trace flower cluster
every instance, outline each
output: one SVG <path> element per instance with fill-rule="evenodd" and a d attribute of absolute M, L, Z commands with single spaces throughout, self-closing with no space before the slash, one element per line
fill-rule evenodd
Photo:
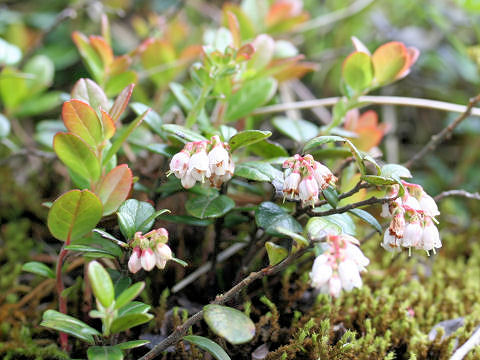
<path fill-rule="evenodd" d="M 181 151 L 174 155 L 170 163 L 170 170 L 168 175 L 173 173 L 177 178 L 181 179 L 182 186 L 187 189 L 193 187 L 197 181 L 204 183 L 207 178 L 211 185 L 218 188 L 232 177 L 234 172 L 234 165 L 229 150 L 228 144 L 221 142 L 219 136 L 213 136 L 210 141 L 200 141 L 187 143 Z"/>
<path fill-rule="evenodd" d="M 365 257 L 360 249 L 358 240 L 349 235 L 343 234 L 341 235 L 328 235 L 325 244 L 326 249 L 324 253 L 316 257 L 310 275 L 312 286 L 319 289 L 322 293 L 328 293 L 334 297 L 338 297 L 342 289 L 349 291 L 355 287 L 360 288 L 363 284 L 359 273 L 366 270 L 365 268 L 369 263 L 369 259 Z"/>
<path fill-rule="evenodd" d="M 337 179 L 326 166 L 314 160 L 310 154 L 303 157 L 297 154 L 293 158 L 287 159 L 283 164 L 283 168 L 285 168 L 283 189 L 284 199 L 301 200 L 303 205 L 310 202 L 313 208 L 319 196 L 319 192 L 326 189 L 330 184 L 334 184 Z"/>
<path fill-rule="evenodd" d="M 131 244 L 133 250 L 128 263 L 129 272 L 136 273 L 142 268 L 147 271 L 152 270 L 156 266 L 160 269 L 165 268 L 166 262 L 172 259 L 172 254 L 171 250 L 167 244 L 168 240 L 168 231 L 164 228 L 158 228 L 160 229 L 153 230 L 144 235 L 139 232 L 135 233 L 134 238 Z"/>
<path fill-rule="evenodd" d="M 438 230 L 435 224 L 436 218 L 440 213 L 434 199 L 426 193 L 420 185 L 403 182 L 405 193 L 402 197 L 398 197 L 399 185 L 392 186 L 390 190 L 389 196 L 396 199 L 388 204 L 383 204 L 382 217 L 393 217 L 389 227 L 385 233 L 382 245 L 387 251 L 400 251 L 400 247 L 408 248 L 410 253 L 412 247 L 425 250 L 429 255 L 429 251 L 435 252 L 435 248 L 439 248 L 442 246 Z"/>

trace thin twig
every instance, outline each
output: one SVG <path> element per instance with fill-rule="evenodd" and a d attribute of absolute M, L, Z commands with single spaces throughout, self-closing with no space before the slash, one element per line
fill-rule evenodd
<path fill-rule="evenodd" d="M 437 134 L 432 136 L 430 141 L 418 152 L 416 152 L 414 156 L 404 164 L 407 168 L 427 154 L 429 152 L 433 150 L 442 142 L 446 139 L 450 137 L 454 129 L 465 119 L 472 114 L 474 107 L 480 100 L 480 94 L 470 99 L 468 105 L 462 113 L 449 125 Z"/>
<path fill-rule="evenodd" d="M 310 248 L 307 247 L 292 254 L 277 265 L 264 268 L 257 272 L 253 272 L 225 293 L 216 297 L 212 304 L 224 304 L 232 299 L 244 289 L 252 283 L 265 277 L 276 274 L 284 269 L 297 259 L 304 255 Z M 175 331 L 146 354 L 138 360 L 152 360 L 164 350 L 180 341 L 183 336 L 187 333 L 188 329 L 203 318 L 203 310 L 202 310 L 191 316 L 182 326 L 177 327 Z"/>
<path fill-rule="evenodd" d="M 472 335 L 461 347 L 457 349 L 453 355 L 451 356 L 449 360 L 460 360 L 464 358 L 467 354 L 469 352 L 474 348 L 480 344 L 480 327 L 476 329 L 476 330 Z"/>
<path fill-rule="evenodd" d="M 471 199 L 480 200 L 480 193 L 477 192 L 473 193 L 468 192 L 464 190 L 448 190 L 450 191 L 446 191 L 442 192 L 434 197 L 434 200 L 438 202 L 439 201 L 446 197 L 452 196 L 456 196 L 465 197 Z"/>
<path fill-rule="evenodd" d="M 315 18 L 300 25 L 293 30 L 296 32 L 303 32 L 321 27 L 323 27 L 339 21 L 352 16 L 360 12 L 375 1 L 373 0 L 359 0 L 346 7 L 329 13 Z"/>
<path fill-rule="evenodd" d="M 341 214 L 353 209 L 368 205 L 377 204 L 381 204 L 393 201 L 396 198 L 383 198 L 371 197 L 371 198 L 344 206 L 343 207 L 335 208 L 323 211 L 314 211 L 310 208 L 306 208 L 300 209 L 299 213 L 305 213 L 309 215 L 318 217 L 336 214 Z"/>
<path fill-rule="evenodd" d="M 361 103 L 370 103 L 374 104 L 391 105 L 409 106 L 434 109 L 438 110 L 455 112 L 459 113 L 463 113 L 467 110 L 467 106 L 446 102 L 427 99 L 407 97 L 387 96 L 360 96 L 357 100 Z M 281 112 L 284 112 L 291 109 L 308 109 L 317 107 L 334 106 L 342 97 L 330 97 L 328 98 L 278 104 L 259 108 L 252 112 L 253 115 L 266 114 Z M 480 108 L 471 107 L 471 115 L 480 116 Z"/>

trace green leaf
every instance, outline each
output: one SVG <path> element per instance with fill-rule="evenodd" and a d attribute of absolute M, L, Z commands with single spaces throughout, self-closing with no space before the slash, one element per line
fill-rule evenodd
<path fill-rule="evenodd" d="M 186 215 L 166 215 L 164 216 L 159 216 L 158 219 L 165 221 L 167 221 L 180 224 L 186 224 L 192 226 L 201 226 L 203 227 L 212 224 L 212 219 L 198 219 L 198 218 Z"/>
<path fill-rule="evenodd" d="M 283 247 L 272 242 L 269 241 L 265 243 L 265 246 L 269 260 L 270 267 L 271 266 L 273 266 L 279 263 L 288 256 L 288 250 Z"/>
<path fill-rule="evenodd" d="M 392 185 L 398 183 L 398 180 L 392 179 L 391 177 L 387 177 L 374 175 L 365 175 L 361 176 L 362 181 L 363 180 L 374 185 L 380 186 L 387 185 Z"/>
<path fill-rule="evenodd" d="M 229 141 L 230 148 L 232 152 L 239 148 L 247 146 L 256 143 L 265 139 L 271 136 L 273 134 L 269 131 L 251 130 L 247 130 L 240 132 L 231 137 Z"/>
<path fill-rule="evenodd" d="M 280 226 L 276 227 L 276 231 L 280 234 L 288 236 L 294 240 L 298 245 L 303 247 L 309 245 L 309 241 L 304 237 L 301 235 L 297 233 Z"/>
<path fill-rule="evenodd" d="M 128 70 L 118 74 L 114 75 L 109 78 L 105 87 L 105 92 L 107 96 L 112 97 L 120 93 L 124 88 L 130 84 L 138 83 L 138 76 L 136 72 L 132 70 Z"/>
<path fill-rule="evenodd" d="M 118 137 L 117 136 L 102 161 L 104 165 L 116 154 L 128 137 L 140 124 L 146 115 L 148 114 L 149 110 L 147 110 L 132 121 L 127 127 L 123 128 Z"/>
<path fill-rule="evenodd" d="M 129 303 L 140 294 L 143 290 L 145 286 L 145 282 L 139 282 L 134 284 L 125 290 L 117 297 L 115 305 L 115 308 L 118 309 L 123 307 Z"/>
<path fill-rule="evenodd" d="M 119 118 L 124 111 L 131 97 L 135 84 L 131 84 L 127 86 L 126 86 L 117 97 L 114 102 L 114 103 L 109 111 L 109 113 L 111 116 L 114 123 L 116 123 Z M 141 114 L 136 114 L 139 115 Z"/>
<path fill-rule="evenodd" d="M 78 136 L 87 143 L 93 147 L 95 147 L 102 143 L 104 139 L 103 137 L 102 124 L 96 112 L 88 103 L 76 99 L 65 102 L 62 108 L 62 118 L 67 129 L 72 133 Z"/>
<path fill-rule="evenodd" d="M 111 326 L 111 332 L 115 334 L 145 323 L 149 321 L 153 318 L 153 315 L 145 313 L 131 313 L 116 317 Z"/>
<path fill-rule="evenodd" d="M 102 206 L 100 201 L 97 196 L 88 190 L 71 190 L 58 198 L 53 204 L 49 211 L 47 221 L 48 227 L 53 236 L 59 240 L 65 241 L 69 242 L 79 238 L 91 231 L 101 219 L 102 215 Z"/>
<path fill-rule="evenodd" d="M 10 132 L 10 128 L 11 128 L 9 120 L 2 114 L 0 114 L 0 139 L 4 138 L 8 136 Z"/>
<path fill-rule="evenodd" d="M 59 132 L 64 132 L 67 130 L 64 125 L 62 121 L 52 120 L 45 120 L 39 122 L 36 126 L 35 133 L 34 137 L 37 142 L 46 147 L 51 148 L 53 147 L 53 140 L 55 135 Z"/>
<path fill-rule="evenodd" d="M 72 35 L 73 40 L 75 43 L 82 58 L 82 59 L 90 73 L 93 77 L 97 83 L 103 82 L 104 70 L 104 66 L 102 60 L 98 54 L 95 50 L 90 44 L 89 39 L 79 32 L 75 31 Z"/>
<path fill-rule="evenodd" d="M 381 168 L 381 172 L 380 175 L 384 177 L 391 178 L 411 178 L 412 176 L 409 170 L 405 167 L 401 165 L 395 164 L 386 164 Z"/>
<path fill-rule="evenodd" d="M 151 144 L 148 144 L 145 148 L 154 153 L 155 153 L 168 157 L 173 157 L 179 150 L 181 150 L 176 147 L 170 146 L 166 144 L 155 143 Z"/>
<path fill-rule="evenodd" d="M 133 183 L 133 176 L 131 171 L 126 164 L 122 164 L 111 170 L 102 180 L 97 190 L 97 194 L 103 205 L 103 216 L 114 213 L 118 208 L 127 198 L 131 191 Z"/>
<path fill-rule="evenodd" d="M 118 210 L 118 218 L 120 229 L 125 239 L 132 239 L 136 231 L 144 233 L 150 230 L 154 223 L 154 219 L 147 221 L 155 213 L 155 209 L 150 203 L 136 200 L 134 199 L 129 199 L 122 204 Z"/>
<path fill-rule="evenodd" d="M 34 261 L 30 262 L 28 262 L 22 265 L 22 271 L 24 271 L 32 273 L 49 278 L 55 279 L 55 274 L 53 270 L 43 263 Z"/>
<path fill-rule="evenodd" d="M 162 127 L 162 120 L 159 114 L 152 109 L 144 118 L 144 122 L 147 123 L 151 130 L 158 134 L 158 135 L 163 136 Z M 130 104 L 130 106 L 134 112 L 138 115 L 140 115 L 146 111 L 150 108 L 147 105 L 137 102 Z"/>
<path fill-rule="evenodd" d="M 72 335 L 90 344 L 94 344 L 94 340 L 93 335 L 99 336 L 101 335 L 98 331 L 79 320 L 73 317 L 66 315 L 54 310 L 46 310 L 43 315 L 42 321 L 39 325 Z"/>
<path fill-rule="evenodd" d="M 375 217 L 366 211 L 361 209 L 353 209 L 349 211 L 349 212 L 356 216 L 367 223 L 368 224 L 375 228 L 375 230 L 380 234 L 384 233 L 382 227 Z"/>
<path fill-rule="evenodd" d="M 218 195 L 220 194 L 214 194 L 202 196 L 197 196 L 188 200 L 185 205 L 187 212 L 191 215 L 201 219 L 210 218 L 215 218 L 223 216 L 235 207 L 235 202 L 229 197 L 225 195 Z"/>
<path fill-rule="evenodd" d="M 92 346 L 88 348 L 87 353 L 88 360 L 123 360 L 124 356 L 121 350 L 118 346 Z"/>
<path fill-rule="evenodd" d="M 27 80 L 27 84 L 29 91 L 30 96 L 37 94 L 45 89 L 50 86 L 53 81 L 55 71 L 53 62 L 45 55 L 36 55 L 29 60 L 25 65 L 23 69 L 24 72 L 33 76 Z"/>
<path fill-rule="evenodd" d="M 271 182 L 276 179 L 280 181 L 283 177 L 283 173 L 268 163 L 260 161 L 251 161 L 236 165 L 234 174 L 241 177 L 252 180 L 259 181 Z"/>
<path fill-rule="evenodd" d="M 409 55 L 405 46 L 403 43 L 394 41 L 385 44 L 376 49 L 372 56 L 372 61 L 374 69 L 375 80 L 380 85 L 386 84 L 395 80 L 396 76 L 404 69 L 408 62 Z"/>
<path fill-rule="evenodd" d="M 220 360 L 231 360 L 227 353 L 216 343 L 209 339 L 201 336 L 192 335 L 188 335 L 183 337 L 183 339 L 199 347 L 204 350 L 209 352 L 215 359 Z"/>
<path fill-rule="evenodd" d="M 9 67 L 5 67 L 0 74 L 0 95 L 6 109 L 12 110 L 16 108 L 28 95 L 28 89 L 27 85 L 26 80 L 23 75 L 17 70 Z M 13 88 L 16 91 L 12 91 Z"/>
<path fill-rule="evenodd" d="M 134 341 L 129 341 L 117 344 L 115 347 L 122 350 L 126 350 L 135 348 L 140 347 L 146 344 L 150 343 L 150 341 L 146 340 L 132 340 Z"/>
<path fill-rule="evenodd" d="M 234 135 L 238 133 L 237 129 L 234 128 L 229 126 L 223 125 L 220 126 L 220 131 L 221 135 L 224 140 L 224 141 L 228 142 Z"/>
<path fill-rule="evenodd" d="M 265 230 L 265 232 L 273 236 L 281 236 L 282 234 L 278 232 L 277 228 L 281 227 L 293 232 L 298 233 L 302 232 L 302 227 L 286 210 L 279 206 L 271 202 L 262 202 L 255 212 L 255 218 L 257 225 Z"/>
<path fill-rule="evenodd" d="M 100 249 L 96 247 L 85 245 L 78 245 L 75 244 L 66 246 L 64 248 L 70 251 L 74 251 L 84 253 L 83 255 L 92 258 L 115 258 L 116 256 L 110 252 L 106 250 Z"/>
<path fill-rule="evenodd" d="M 92 261 L 88 266 L 88 275 L 92 288 L 94 294 L 97 300 L 101 303 L 103 307 L 107 308 L 111 306 L 115 298 L 114 293 L 114 289 L 112 281 L 108 273 L 101 264 L 96 261 Z"/>
<path fill-rule="evenodd" d="M 342 72 L 342 76 L 346 84 L 352 88 L 355 91 L 361 92 L 367 89 L 371 84 L 373 80 L 373 66 L 372 61 L 369 55 L 363 52 L 354 52 L 346 58 L 343 64 Z"/>
<path fill-rule="evenodd" d="M 329 187 L 323 190 L 322 192 L 325 198 L 330 205 L 334 208 L 336 208 L 339 202 L 338 195 L 334 187 L 330 186 Z"/>
<path fill-rule="evenodd" d="M 178 83 L 174 82 L 169 83 L 169 87 L 176 99 L 179 103 L 185 112 L 189 112 L 192 109 L 193 105 L 192 100 L 193 102 L 193 97 L 188 89 L 187 89 L 182 85 Z"/>
<path fill-rule="evenodd" d="M 82 177 L 89 180 L 96 181 L 100 178 L 101 170 L 99 161 L 94 153 L 87 143 L 78 136 L 71 133 L 59 133 L 55 135 L 53 143 L 53 148 L 62 162 L 73 171 Z"/>
<path fill-rule="evenodd" d="M 174 135 L 178 138 L 182 140 L 184 142 L 203 141 L 207 140 L 207 139 L 196 132 L 188 129 L 182 126 L 173 124 L 166 124 L 162 126 L 163 130 Z"/>
<path fill-rule="evenodd" d="M 50 92 L 39 94 L 33 97 L 28 98 L 22 101 L 22 105 L 14 111 L 14 115 L 20 117 L 24 117 L 38 115 L 43 114 L 52 110 L 57 107 L 63 102 L 65 94 L 61 92 L 57 91 L 50 91 Z"/>
<path fill-rule="evenodd" d="M 319 127 L 312 123 L 308 121 L 300 119 L 296 120 L 293 120 L 286 117 L 275 117 L 272 121 L 273 126 L 280 132 L 285 135 L 299 143 L 303 143 L 311 139 L 316 136 L 319 132 Z"/>
<path fill-rule="evenodd" d="M 89 252 L 88 256 L 92 256 L 95 251 L 92 249 L 96 249 L 98 251 L 98 255 L 103 254 L 102 256 L 105 256 L 105 254 L 109 254 L 112 258 L 118 257 L 122 257 L 123 253 L 119 245 L 125 247 L 126 244 L 120 241 L 114 242 L 103 237 L 102 236 L 98 229 L 94 229 L 92 235 L 90 236 L 80 238 L 72 242 L 71 245 L 89 247 L 91 250 L 85 250 Z M 83 251 L 82 249 L 78 251 Z"/>
<path fill-rule="evenodd" d="M 277 83 L 275 79 L 268 77 L 262 77 L 250 81 L 246 83 L 236 92 L 229 98 L 229 105 L 226 112 L 225 119 L 227 121 L 233 121 L 248 115 L 257 108 L 268 102 L 273 96 L 277 88 Z"/>
<path fill-rule="evenodd" d="M 281 157 L 288 157 L 289 155 L 288 151 L 279 143 L 268 140 L 263 140 L 252 145 L 248 146 L 248 150 L 260 157 L 265 159 Z"/>
<path fill-rule="evenodd" d="M 75 84 L 71 92 L 72 99 L 77 99 L 83 101 L 87 103 L 99 114 L 99 109 L 108 110 L 109 106 L 108 99 L 101 87 L 96 83 L 90 79 L 86 78 L 80 78 Z"/>
<path fill-rule="evenodd" d="M 354 236 L 355 234 L 355 225 L 353 221 L 349 215 L 345 213 L 341 214 L 335 214 L 326 216 L 318 217 L 314 217 L 310 219 L 307 223 L 306 229 L 310 239 L 319 239 L 323 237 L 328 234 L 338 234 L 345 233 Z M 326 210 L 323 208 L 314 208 L 321 210 Z"/>
<path fill-rule="evenodd" d="M 255 326 L 251 319 L 239 310 L 221 305 L 210 304 L 203 307 L 204 315 L 204 319 L 214 333 L 219 336 L 222 337 L 232 344 L 242 344 L 251 341 L 255 334 Z"/>
<path fill-rule="evenodd" d="M 118 310 L 118 315 L 121 316 L 129 314 L 144 314 L 148 312 L 150 310 L 151 306 L 141 302 L 136 301 L 132 301 L 132 302 L 123 307 Z"/>
<path fill-rule="evenodd" d="M 336 142 L 343 142 L 348 141 L 348 140 L 342 137 L 333 135 L 330 135 L 326 136 L 322 136 L 316 137 L 307 142 L 302 150 L 306 151 L 319 146 L 323 145 L 327 143 Z"/>

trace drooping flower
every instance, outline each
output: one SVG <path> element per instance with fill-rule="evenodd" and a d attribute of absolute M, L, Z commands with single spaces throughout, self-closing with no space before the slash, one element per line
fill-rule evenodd
<path fill-rule="evenodd" d="M 167 261 L 172 259 L 172 252 L 169 246 L 163 243 L 158 243 L 156 246 L 154 251 L 156 259 L 156 266 L 160 269 L 164 269 L 166 265 Z"/>
<path fill-rule="evenodd" d="M 314 206 L 316 200 L 318 200 L 319 193 L 319 189 L 317 181 L 313 177 L 312 175 L 308 175 L 300 181 L 298 188 L 299 192 L 299 198 L 303 204 L 310 203 Z"/>
<path fill-rule="evenodd" d="M 190 155 L 188 151 L 184 149 L 183 150 L 173 156 L 172 160 L 170 162 L 170 170 L 176 177 L 180 179 L 185 176 L 189 166 Z"/>
<path fill-rule="evenodd" d="M 133 250 L 128 262 L 128 267 L 130 272 L 135 273 L 139 271 L 142 267 L 141 261 L 140 260 L 141 254 L 141 250 L 139 246 L 136 246 Z"/>
<path fill-rule="evenodd" d="M 287 197 L 291 199 L 297 199 L 299 194 L 299 185 L 301 180 L 301 176 L 299 172 L 293 170 L 290 174 L 286 175 L 283 188 L 284 197 L 286 198 Z"/>

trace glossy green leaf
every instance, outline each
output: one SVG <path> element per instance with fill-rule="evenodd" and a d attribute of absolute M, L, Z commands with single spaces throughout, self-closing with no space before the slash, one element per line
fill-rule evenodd
<path fill-rule="evenodd" d="M 116 317 L 111 326 L 111 332 L 115 334 L 145 323 L 149 321 L 153 318 L 153 315 L 145 313 L 131 313 L 120 316 Z"/>
<path fill-rule="evenodd" d="M 201 219 L 210 218 L 215 218 L 223 216 L 235 207 L 235 202 L 229 197 L 225 195 L 213 194 L 211 195 L 207 195 L 197 196 L 188 200 L 185 205 L 187 212 L 191 215 Z"/>
<path fill-rule="evenodd" d="M 395 164 L 385 164 L 381 169 L 381 176 L 389 178 L 411 178 L 412 176 L 410 170 L 405 167 L 401 165 Z"/>
<path fill-rule="evenodd" d="M 90 250 L 85 250 L 89 252 L 88 256 L 91 256 L 92 253 L 95 253 L 94 249 L 98 249 L 98 254 L 107 254 L 114 258 L 120 258 L 123 254 L 122 250 L 120 247 L 122 243 L 125 248 L 126 244 L 120 241 L 114 242 L 105 238 L 100 234 L 98 229 L 93 229 L 92 235 L 83 237 L 76 240 L 72 241 L 71 246 L 76 246 L 79 250 L 81 246 L 90 248 Z M 82 249 L 77 251 L 83 251 Z"/>
<path fill-rule="evenodd" d="M 265 243 L 265 246 L 267 253 L 270 265 L 273 266 L 279 263 L 288 256 L 288 250 L 283 247 L 272 242 L 269 241 Z"/>
<path fill-rule="evenodd" d="M 64 241 L 72 241 L 81 237 L 89 232 L 95 227 L 102 217 L 102 206 L 100 201 L 96 195 L 88 190 L 71 190 L 58 198 L 53 204 L 49 211 L 47 221 L 48 227 L 53 236 L 58 239 Z"/>
<path fill-rule="evenodd" d="M 142 292 L 145 286 L 145 282 L 137 282 L 122 292 L 117 298 L 115 303 L 115 307 L 116 309 L 121 308 L 128 304 Z"/>
<path fill-rule="evenodd" d="M 343 79 L 347 85 L 355 91 L 361 92 L 367 89 L 371 84 L 374 76 L 373 71 L 373 66 L 372 61 L 369 55 L 363 52 L 354 52 L 346 58 L 343 64 L 342 71 L 342 75 Z"/>
<path fill-rule="evenodd" d="M 289 157 L 288 151 L 280 144 L 276 142 L 271 141 L 267 139 L 268 140 L 263 140 L 252 145 L 248 146 L 248 150 L 260 157 L 266 159 L 281 157 Z"/>
<path fill-rule="evenodd" d="M 384 233 L 382 227 L 376 218 L 366 211 L 361 209 L 353 209 L 348 212 L 356 216 L 367 223 L 368 224 L 375 228 L 375 230 L 380 234 Z"/>
<path fill-rule="evenodd" d="M 198 218 L 186 215 L 166 215 L 164 216 L 159 216 L 158 219 L 166 221 L 180 224 L 184 224 L 192 226 L 199 226 L 203 227 L 212 224 L 213 220 L 211 219 L 198 219 Z"/>
<path fill-rule="evenodd" d="M 230 148 L 232 152 L 239 148 L 247 146 L 263 140 L 271 136 L 273 134 L 269 131 L 251 130 L 246 130 L 241 132 L 240 132 L 231 137 L 229 141 Z"/>
<path fill-rule="evenodd" d="M 133 176 L 131 171 L 126 164 L 122 164 L 111 170 L 102 180 L 96 192 L 103 205 L 103 215 L 109 215 L 116 211 L 121 204 L 126 200 L 131 191 L 133 183 Z"/>
<path fill-rule="evenodd" d="M 271 182 L 276 179 L 280 181 L 283 177 L 283 173 L 279 170 L 274 167 L 270 164 L 266 162 L 258 161 L 251 161 L 236 165 L 234 175 L 242 177 L 251 180 L 269 182 Z"/>
<path fill-rule="evenodd" d="M 101 170 L 99 161 L 92 150 L 87 143 L 78 136 L 71 133 L 59 133 L 55 135 L 53 143 L 53 148 L 62 162 L 73 171 L 82 177 L 89 180 L 96 181 L 99 179 Z"/>
<path fill-rule="evenodd" d="M 337 234 L 345 233 L 354 236 L 355 234 L 355 225 L 353 221 L 349 215 L 345 213 L 341 214 L 335 214 L 326 216 L 318 217 L 314 217 L 310 218 L 306 225 L 306 229 L 309 239 L 318 240 L 329 234 Z"/>
<path fill-rule="evenodd" d="M 277 83 L 275 79 L 267 77 L 262 77 L 250 81 L 246 83 L 236 92 L 230 97 L 228 107 L 225 116 L 225 121 L 233 121 L 248 115 L 257 108 L 267 103 L 273 96 L 277 88 Z"/>
<path fill-rule="evenodd" d="M 132 239 L 136 231 L 139 231 L 145 233 L 149 231 L 153 225 L 154 219 L 147 221 L 155 212 L 155 209 L 150 203 L 136 200 L 134 199 L 129 199 L 122 204 L 118 210 L 118 218 L 120 229 L 125 239 Z"/>
<path fill-rule="evenodd" d="M 118 310 L 118 315 L 121 316 L 129 314 L 144 314 L 148 312 L 150 310 L 151 306 L 141 302 L 137 301 L 133 301 Z"/>
<path fill-rule="evenodd" d="M 293 120 L 286 117 L 275 117 L 272 121 L 273 126 L 284 135 L 294 140 L 299 143 L 303 143 L 311 139 L 316 136 L 319 132 L 319 127 L 312 123 L 308 121 L 300 119 L 296 120 Z"/>
<path fill-rule="evenodd" d="M 30 262 L 28 262 L 22 265 L 22 271 L 24 271 L 36 274 L 45 277 L 54 279 L 55 278 L 55 274 L 53 270 L 49 267 L 43 263 L 34 261 Z"/>
<path fill-rule="evenodd" d="M 265 232 L 273 236 L 281 236 L 282 234 L 278 232 L 277 228 L 281 227 L 293 232 L 298 233 L 302 232 L 302 227 L 286 210 L 272 202 L 262 202 L 255 212 L 255 218 L 257 225 L 265 230 Z"/>
<path fill-rule="evenodd" d="M 278 226 L 277 228 L 276 226 L 276 231 L 280 234 L 285 235 L 293 239 L 298 245 L 302 247 L 307 246 L 309 245 L 309 241 L 303 236 L 300 234 L 280 226 Z"/>
<path fill-rule="evenodd" d="M 337 192 L 336 191 L 334 187 L 330 186 L 329 187 L 323 190 L 322 193 L 325 198 L 330 205 L 335 208 L 336 207 L 337 207 L 339 201 Z"/>
<path fill-rule="evenodd" d="M 242 312 L 236 309 L 230 307 L 212 304 L 203 307 L 204 315 L 204 319 L 214 333 L 219 336 L 225 339 L 232 344 L 242 344 L 251 341 L 255 334 L 255 326 L 251 319 Z"/>
<path fill-rule="evenodd" d="M 196 132 L 188 129 L 182 126 L 173 124 L 166 124 L 162 126 L 163 130 L 167 132 L 175 135 L 180 139 L 185 142 L 202 141 L 208 140 L 207 139 Z"/>
<path fill-rule="evenodd" d="M 92 346 L 88 348 L 87 353 L 88 360 L 123 360 L 124 356 L 120 348 L 116 346 Z"/>
<path fill-rule="evenodd" d="M 316 147 L 329 143 L 334 142 L 345 142 L 346 140 L 345 138 L 338 136 L 333 135 L 329 135 L 327 136 L 320 136 L 312 139 L 306 143 L 303 149 L 305 151 L 309 150 Z"/>
<path fill-rule="evenodd" d="M 159 135 L 163 136 L 162 127 L 162 120 L 159 114 L 153 110 L 152 110 L 145 116 L 144 121 L 150 128 L 153 131 Z M 137 102 L 130 104 L 130 106 L 134 112 L 138 115 L 140 115 L 149 109 L 147 105 Z"/>
<path fill-rule="evenodd" d="M 199 347 L 204 350 L 209 352 L 215 359 L 220 360 L 231 360 L 227 353 L 216 343 L 209 339 L 201 336 L 191 335 L 183 336 L 183 340 L 187 341 Z"/>
<path fill-rule="evenodd" d="M 126 350 L 135 348 L 140 347 L 149 343 L 151 342 L 147 340 L 132 340 L 134 341 L 129 341 L 117 344 L 115 347 L 122 350 Z"/>
<path fill-rule="evenodd" d="M 46 93 L 37 94 L 36 96 L 30 97 L 22 101 L 22 105 L 15 109 L 14 115 L 20 117 L 24 117 L 38 115 L 43 114 L 52 110 L 56 108 L 61 105 L 64 100 L 65 94 L 61 92 L 57 91 L 50 91 Z"/>
<path fill-rule="evenodd" d="M 107 96 L 112 97 L 120 93 L 124 88 L 130 84 L 138 83 L 138 76 L 136 72 L 132 70 L 128 70 L 118 74 L 111 76 L 108 80 L 105 86 L 105 92 Z"/>
<path fill-rule="evenodd" d="M 374 175 L 362 175 L 361 179 L 371 184 L 379 186 L 388 185 L 392 185 L 398 183 L 398 180 L 392 179 L 391 177 L 387 177 Z"/>
<path fill-rule="evenodd" d="M 62 121 L 54 120 L 45 120 L 37 123 L 35 130 L 35 134 L 34 136 L 35 140 L 43 146 L 47 147 L 52 149 L 54 136 L 59 132 L 64 132 L 67 130 L 64 125 Z"/>
<path fill-rule="evenodd" d="M 39 325 L 49 328 L 62 332 L 63 332 L 78 338 L 90 344 L 94 344 L 94 340 L 93 335 L 99 336 L 101 335 L 98 331 L 79 320 L 73 317 L 66 315 L 54 310 L 48 310 L 43 313 L 42 321 Z"/>
<path fill-rule="evenodd" d="M 83 253 L 84 256 L 91 258 L 110 258 L 114 259 L 116 256 L 110 252 L 106 250 L 91 246 L 86 245 L 82 245 L 72 244 L 74 245 L 69 245 L 64 248 L 67 250 L 72 251 L 79 252 Z"/>
<path fill-rule="evenodd" d="M 0 95 L 4 105 L 7 109 L 12 110 L 16 108 L 28 95 L 28 89 L 25 77 L 17 70 L 9 67 L 5 67 L 0 74 Z M 12 91 L 13 88 L 16 91 Z"/>
<path fill-rule="evenodd" d="M 114 291 L 114 287 L 111 279 L 108 273 L 101 264 L 96 261 L 91 261 L 88 266 L 88 275 L 93 292 L 97 300 L 101 303 L 103 307 L 107 308 L 111 306 L 114 300 L 115 296 Z"/>
<path fill-rule="evenodd" d="M 29 93 L 31 96 L 37 94 L 45 89 L 50 86 L 53 81 L 55 71 L 53 62 L 45 55 L 37 55 L 28 60 L 23 69 L 24 73 L 32 75 L 27 81 L 27 85 L 29 89 Z"/>
<path fill-rule="evenodd" d="M 85 102 L 89 104 L 94 110 L 98 112 L 100 108 L 107 110 L 109 109 L 109 104 L 108 99 L 101 87 L 96 83 L 92 80 L 87 78 L 80 78 L 75 84 L 71 92 L 72 99 L 77 99 Z"/>
<path fill-rule="evenodd" d="M 64 103 L 62 110 L 62 118 L 67 129 L 72 133 L 78 136 L 87 143 L 93 147 L 97 146 L 103 142 L 103 138 L 102 123 L 96 112 L 88 103 L 74 99 Z"/>

